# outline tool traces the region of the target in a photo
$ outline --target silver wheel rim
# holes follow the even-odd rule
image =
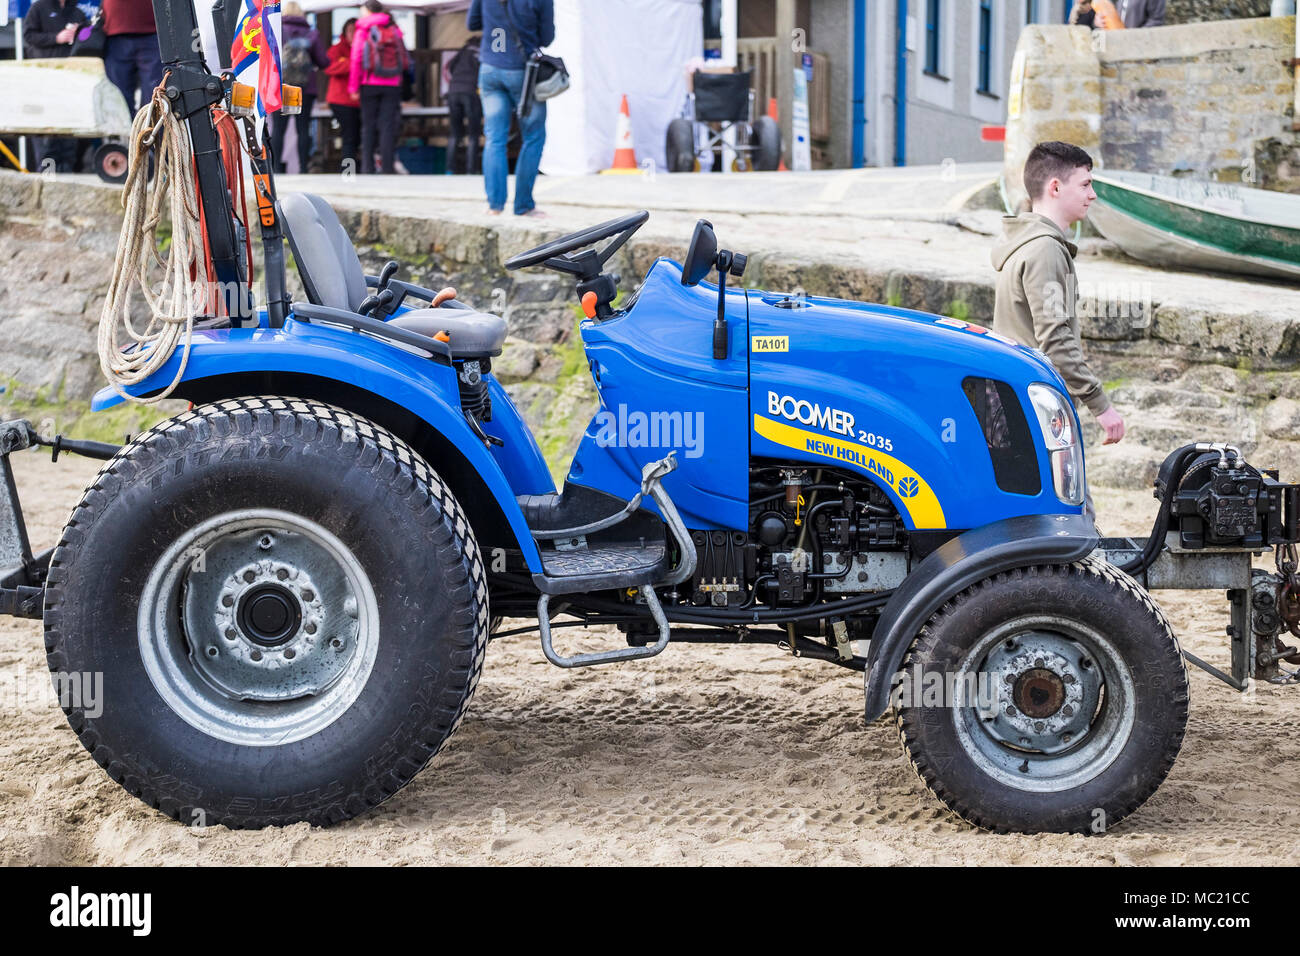
[[[378,604],[368,577],[349,548],[319,524],[285,511],[252,508],[215,516],[181,535],[157,561],[146,582],[138,611],[138,640],[143,663],[156,690],[174,712],[193,727],[219,740],[247,746],[276,746],[303,739],[328,727],[352,706],[366,684],[376,658],[379,634]]]
[[[1046,615],[1022,617],[1005,623],[985,634],[960,661],[954,685],[953,716],[958,736],[965,752],[982,771],[1007,786],[1029,792],[1058,792],[1075,788],[1097,777],[1114,762],[1130,738],[1135,721],[1135,688],[1131,671],[1112,642],[1100,632],[1076,621]]]

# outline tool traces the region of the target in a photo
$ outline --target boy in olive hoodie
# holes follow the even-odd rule
[[[1092,160],[1086,151],[1063,141],[1036,144],[1026,162],[1023,179],[1031,201],[1030,211],[1003,218],[1004,236],[993,248],[992,263],[997,272],[993,330],[1045,353],[1062,377],[1075,404],[1088,407],[1105,432],[1104,444],[1117,443],[1125,434],[1125,423],[1105,394],[1100,380],[1083,358],[1076,307],[1077,279],[1073,261],[1078,249],[1067,237],[1067,229],[1085,217],[1096,196],[1091,187]]]

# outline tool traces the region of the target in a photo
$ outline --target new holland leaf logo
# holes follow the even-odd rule
[[[916,477],[906,476],[900,479],[898,486],[898,492],[901,497],[908,498],[914,497],[918,493],[919,487]]]

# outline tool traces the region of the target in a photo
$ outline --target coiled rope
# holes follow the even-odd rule
[[[140,110],[133,123],[129,153],[129,167],[123,195],[125,214],[111,281],[100,320],[98,346],[101,368],[113,388],[128,401],[149,405],[168,397],[183,376],[189,359],[195,316],[207,313],[207,306],[218,300],[207,260],[191,143],[183,122],[172,110],[160,84],[148,105]],[[126,389],[149,378],[167,363],[178,348],[183,349],[178,369],[169,386],[151,397],[134,397]],[[156,233],[165,209],[172,224],[171,242],[165,260],[158,250]],[[132,316],[133,289],[138,284],[150,316],[141,329]],[[152,264],[162,268],[161,277],[154,280]],[[155,172],[151,182],[148,174],[151,155]]]

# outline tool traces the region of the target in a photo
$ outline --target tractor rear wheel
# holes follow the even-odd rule
[[[98,763],[129,792],[184,823],[252,828],[305,821],[323,826],[360,814],[396,793],[436,754],[463,718],[482,669],[489,621],[487,579],[472,530],[453,495],[412,449],[386,430],[341,409],[299,399],[249,398],[204,405],[145,432],[107,463],[72,515],[51,560],[44,616],[51,671],[102,675],[103,700],[64,707],[70,725]]]
[[[1073,565],[1021,568],[986,579],[954,597],[929,620],[910,649],[894,687],[895,715],[905,751],[922,781],[948,807],[971,824],[997,832],[1103,832],[1143,804],[1169,773],[1181,746],[1188,715],[1189,687],[1181,651],[1164,613],[1131,578],[1102,561],[1090,559]]]

